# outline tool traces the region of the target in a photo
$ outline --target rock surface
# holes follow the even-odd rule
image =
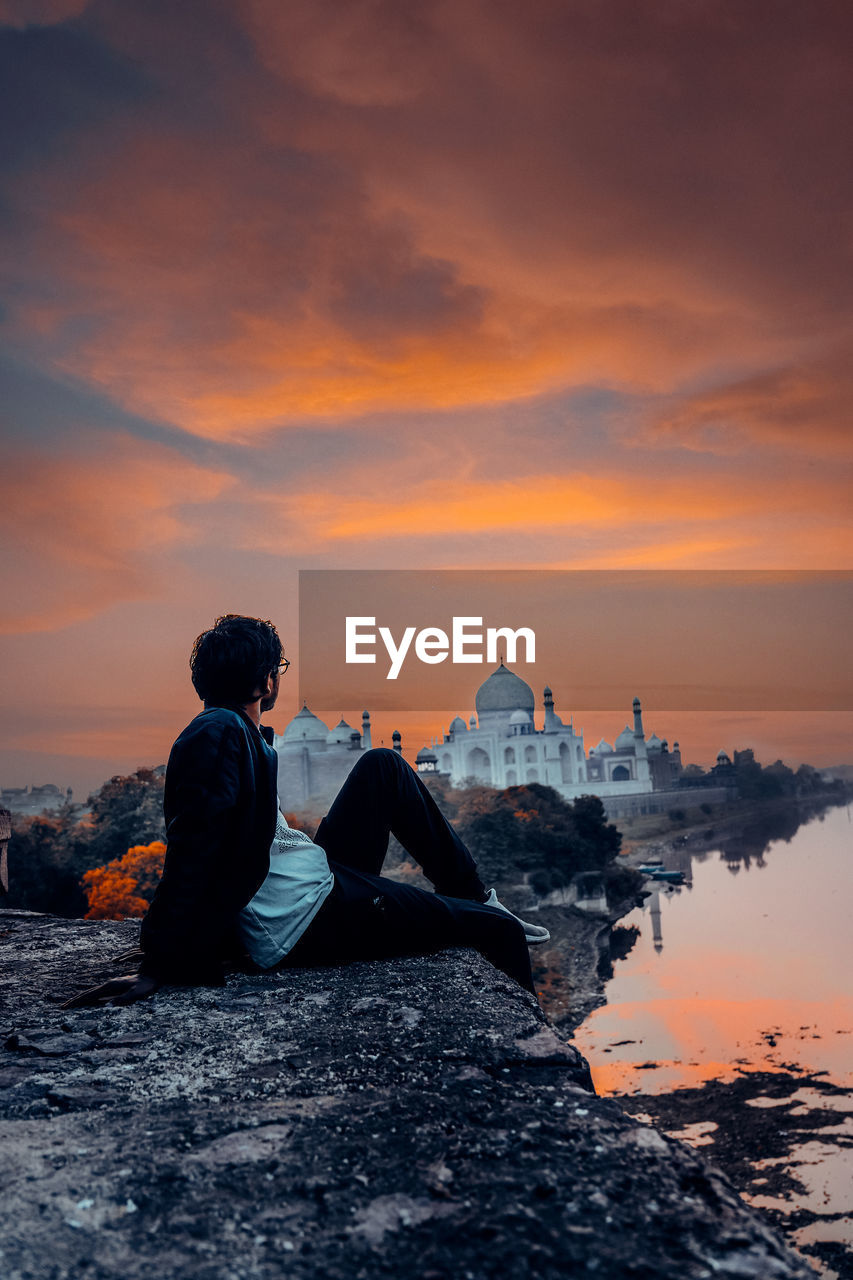
[[[122,1009],[60,1011],[58,1001],[123,969],[112,960],[137,940],[134,922],[88,922],[0,911],[0,1098],[1,1272],[6,1280],[120,1280],[304,1277],[489,1277],[589,1275],[684,1280],[702,1277],[813,1278],[814,1274],[699,1155],[592,1095],[585,1061],[544,1020],[533,1000],[473,952],[231,979],[223,989],[164,989],[151,1000]]]

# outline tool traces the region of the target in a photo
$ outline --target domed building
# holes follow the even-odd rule
[[[567,725],[556,712],[551,688],[546,685],[543,695],[544,724],[540,730],[534,720],[536,701],[532,688],[502,662],[475,692],[476,715],[466,724],[461,714],[454,717],[447,731],[417,754],[416,766],[420,772],[442,773],[457,787],[479,782],[499,788],[538,782],[552,787],[569,800],[584,794],[600,795],[609,813],[644,812],[654,807],[646,798],[659,786],[672,786],[681,767],[655,735],[646,742],[639,699],[634,699],[632,723],[619,734],[613,746],[603,739],[586,757],[582,730],[575,730],[572,718]]]
[[[288,725],[283,733],[277,741],[276,745],[290,745],[297,744],[304,745],[314,742],[326,742],[329,734],[328,727],[304,704],[302,708]]]
[[[281,734],[274,736],[273,743],[279,758],[278,778],[279,794],[285,807],[289,809],[325,807],[337,792],[360,754],[371,747],[371,725],[368,711],[363,711],[361,731],[352,728],[343,718],[331,729],[304,704]],[[400,749],[396,739],[394,749]]]
[[[535,782],[546,784],[570,800],[587,793],[600,796],[610,817],[656,811],[670,803],[681,772],[681,760],[677,742],[674,753],[655,735],[645,739],[639,698],[633,701],[633,718],[611,744],[603,739],[586,755],[582,730],[576,730],[572,718],[566,724],[556,712],[551,687],[544,687],[542,728],[536,726],[536,698],[530,685],[502,662],[475,691],[475,713],[467,720],[457,713],[446,731],[418,752],[414,764],[419,773],[445,775],[455,787],[479,783],[501,788]],[[279,756],[279,793],[286,808],[321,810],[333,798],[361,753],[371,748],[370,713],[363,711],[361,732],[342,719],[331,729],[304,704],[273,744]],[[393,750],[402,751],[400,734],[392,734]]]
[[[501,661],[500,665],[481,685],[475,695],[476,716],[467,724],[458,714],[441,740],[432,744],[438,760],[437,771],[448,776],[455,786],[477,781],[501,788],[531,782],[541,782],[553,786],[565,794],[581,794],[586,777],[582,735],[576,735],[572,725],[565,726],[555,712],[550,688],[545,689],[545,727],[537,731],[534,720],[535,697],[532,688]]]
[[[535,708],[535,699],[532,688],[522,679],[505,666],[502,660],[500,665],[479,688],[475,695],[475,707],[480,729],[504,717],[507,712],[525,711],[532,715]]]

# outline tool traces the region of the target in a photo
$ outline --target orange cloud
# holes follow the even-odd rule
[[[49,175],[24,197],[65,206],[45,244],[34,243],[41,265],[63,283],[56,301],[20,302],[14,323],[59,346],[54,360],[69,373],[108,391],[124,407],[211,438],[243,439],[304,418],[353,418],[367,411],[489,405],[601,380],[646,388],[668,386],[674,368],[685,376],[726,353],[719,315],[684,297],[638,299],[619,291],[553,290],[553,265],[547,281],[512,280],[512,260],[503,256],[504,274],[425,252],[412,221],[372,210],[361,191],[314,159],[293,161],[298,173],[270,181],[261,176],[262,153],[247,157],[241,148],[207,150],[196,141],[140,135],[92,163],[81,164],[71,205]],[[70,344],[63,336],[78,314],[87,316],[86,336]],[[304,203],[294,205],[294,182]]]
[[[266,498],[263,522],[275,540],[277,520],[303,543],[386,539],[392,529],[396,537],[437,538],[444,534],[527,531],[561,528],[568,530],[604,528],[615,532],[622,528],[653,525],[666,527],[671,538],[673,526],[705,522],[717,529],[721,521],[738,522],[784,510],[789,515],[809,511],[820,498],[824,518],[847,510],[847,486],[802,483],[794,490],[786,478],[758,486],[752,477],[661,476],[647,486],[630,474],[595,474],[569,473],[565,475],[540,474],[517,479],[500,478],[488,483],[466,480],[449,482],[443,477],[407,486],[406,496],[400,498],[379,476],[365,491],[352,476],[345,492],[308,491],[283,498]],[[262,528],[255,534],[265,545]]]
[[[630,543],[615,530],[608,546],[592,551],[576,551],[572,556],[539,562],[537,567],[545,569],[688,568],[738,569],[747,565],[753,569],[790,569],[843,568],[853,562],[853,529],[839,523],[798,519],[789,521],[786,527],[778,529],[765,518],[755,517],[727,522],[722,532],[711,517],[706,517],[708,531],[701,537],[692,536],[691,530],[663,529],[655,542],[637,537],[634,531]]]
[[[853,352],[843,348],[822,359],[798,362],[676,401],[674,407],[654,420],[650,437],[664,443],[675,440],[681,445],[701,452],[732,453],[757,445],[770,445],[812,456],[848,457],[851,443],[850,406],[853,395]]]
[[[76,134],[65,157],[16,177],[8,200],[31,229],[12,277],[19,286],[11,327],[38,339],[62,367],[110,392],[123,405],[205,436],[242,439],[308,418],[351,418],[372,409],[485,405],[593,383],[667,392],[685,382],[756,375],[833,338],[848,312],[838,282],[848,249],[839,216],[847,170],[840,143],[846,86],[835,51],[844,43],[831,8],[807,22],[792,12],[769,33],[759,11],[739,15],[736,48],[726,10],[714,5],[663,13],[656,3],[604,8],[545,0],[533,21],[522,10],[485,4],[293,3],[225,7],[219,28],[181,12],[96,11],[90,28],[136,62],[157,84],[157,99]],[[232,20],[254,41],[255,64],[230,36]],[[788,175],[784,199],[777,198],[767,170]],[[804,32],[820,76],[802,64]],[[50,287],[32,290],[32,275],[49,279]],[[196,112],[182,107],[199,90]],[[174,60],[173,44],[193,53]]]
[[[0,524],[11,548],[6,591],[16,607],[5,615],[0,631],[9,634],[51,629],[84,619],[110,604],[149,596],[154,588],[153,557],[160,551],[191,543],[196,536],[185,512],[194,505],[216,501],[230,482],[225,474],[188,463],[166,448],[117,436],[107,443],[93,441],[77,455],[57,451],[52,457],[23,450],[7,455],[9,482],[5,488]]]
[[[307,84],[311,89],[346,104],[358,107],[392,106],[419,96],[426,89],[430,60],[428,50],[435,56],[434,6],[403,7],[391,0],[351,0],[345,6],[326,0],[309,5],[291,4],[284,7],[268,0],[250,0],[245,7],[249,28],[256,39],[259,56],[272,73],[279,74],[285,66],[290,76]]]

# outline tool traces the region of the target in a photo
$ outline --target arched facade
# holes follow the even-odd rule
[[[617,740],[616,749],[603,742],[586,756],[582,731],[575,730],[573,720],[566,724],[556,713],[551,689],[546,687],[544,695],[544,724],[538,729],[535,722],[535,699],[531,687],[502,663],[478,688],[475,698],[476,713],[467,723],[460,715],[455,716],[447,733],[433,743],[440,770],[456,786],[471,778],[499,788],[537,781],[553,787],[568,799],[593,792],[604,797],[650,791],[652,786],[638,702],[634,703],[634,728],[626,727]]]
[[[565,784],[569,784],[573,782],[573,775],[571,755],[571,748],[567,742],[561,742],[559,749],[561,780]]]
[[[481,747],[475,746],[468,752],[466,761],[467,767],[466,776],[490,783],[492,776],[491,763],[488,752]]]

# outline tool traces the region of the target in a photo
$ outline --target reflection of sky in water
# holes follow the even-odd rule
[[[592,1014],[574,1040],[590,1061],[598,1092],[662,1091],[712,1078],[731,1078],[741,1069],[779,1069],[787,1063],[809,1071],[826,1071],[837,1084],[850,1084],[853,1053],[853,932],[849,924],[853,867],[853,828],[847,808],[838,808],[800,828],[789,843],[775,842],[766,853],[766,866],[741,867],[734,875],[715,853],[692,863],[693,888],[660,892],[662,950],[654,951],[649,900],[621,923],[639,925],[642,934],[607,986],[608,1005]]]
[[[763,1194],[744,1194],[744,1198],[755,1207],[790,1212],[795,1208],[828,1217],[835,1214],[843,1214],[850,1208],[851,1186],[851,1154],[849,1149],[819,1142],[819,1131],[817,1137],[795,1146],[783,1157],[756,1161],[753,1167],[760,1171],[778,1165],[791,1169],[804,1189],[793,1204],[790,1200]],[[823,1238],[853,1243],[849,1219],[834,1219],[831,1230],[825,1233]],[[831,1224],[825,1221],[824,1228]]]

